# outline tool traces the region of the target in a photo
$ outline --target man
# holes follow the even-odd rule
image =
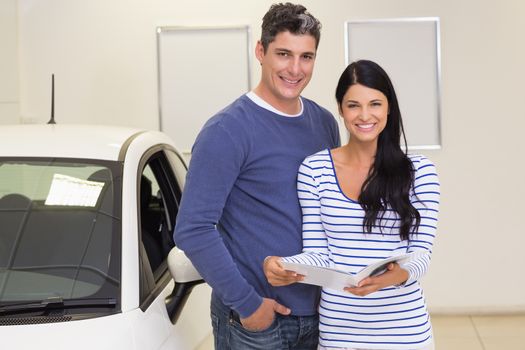
[[[324,148],[332,148],[339,145],[339,135],[336,121],[330,113],[313,102],[299,96],[312,76],[320,34],[320,23],[302,5],[286,4],[273,4],[263,19],[261,38],[254,51],[262,69],[260,82],[254,90],[242,96],[209,120],[199,134],[192,150],[192,158],[175,231],[176,244],[184,251],[213,290],[211,313],[216,349],[316,349],[318,333],[317,306],[319,291],[316,287],[298,284],[276,288],[269,285],[263,273],[262,265],[266,256],[288,256],[301,252],[301,214],[296,191],[297,169],[304,158]]]

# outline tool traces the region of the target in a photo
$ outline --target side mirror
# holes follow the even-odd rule
[[[182,283],[193,282],[198,280],[202,280],[202,278],[191,262],[187,257],[183,251],[176,247],[173,247],[170,252],[167,259],[168,263],[168,267],[172,276],[176,283]]]
[[[172,323],[175,324],[192,290],[195,286],[205,282],[202,278],[191,262],[187,257],[183,251],[176,247],[173,247],[169,254],[167,261],[170,272],[175,282],[175,285],[172,293],[165,301],[167,310]]]

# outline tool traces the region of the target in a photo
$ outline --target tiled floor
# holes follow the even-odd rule
[[[525,350],[525,315],[485,316],[449,316],[433,315],[432,320],[436,345],[436,350]],[[213,350],[213,340],[211,336],[199,347],[199,350]]]
[[[432,320],[437,350],[525,350],[525,315],[485,316],[439,316],[433,315]]]

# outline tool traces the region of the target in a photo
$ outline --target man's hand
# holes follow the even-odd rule
[[[292,271],[285,270],[281,263],[280,257],[274,256],[270,256],[265,259],[263,265],[264,272],[267,279],[269,283],[273,286],[284,286],[304,280],[304,276],[296,273]]]
[[[344,290],[358,296],[365,296],[386,287],[394,285],[398,285],[404,283],[408,279],[409,275],[408,271],[404,270],[396,263],[390,263],[387,268],[387,271],[377,276],[371,277],[366,278],[361,281],[358,286],[354,287],[348,287],[344,288]]]
[[[288,315],[291,311],[286,307],[276,302],[275,300],[267,298],[263,298],[263,301],[259,308],[251,315],[249,317],[240,319],[242,326],[246,329],[250,331],[262,331],[269,328],[273,322],[275,318],[275,313],[279,313],[283,315]]]

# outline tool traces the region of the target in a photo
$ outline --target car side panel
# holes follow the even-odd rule
[[[197,349],[212,332],[210,316],[210,304],[211,288],[206,284],[196,285],[192,291],[176,324],[170,326],[170,332],[166,342],[159,348],[163,350],[186,349]]]

